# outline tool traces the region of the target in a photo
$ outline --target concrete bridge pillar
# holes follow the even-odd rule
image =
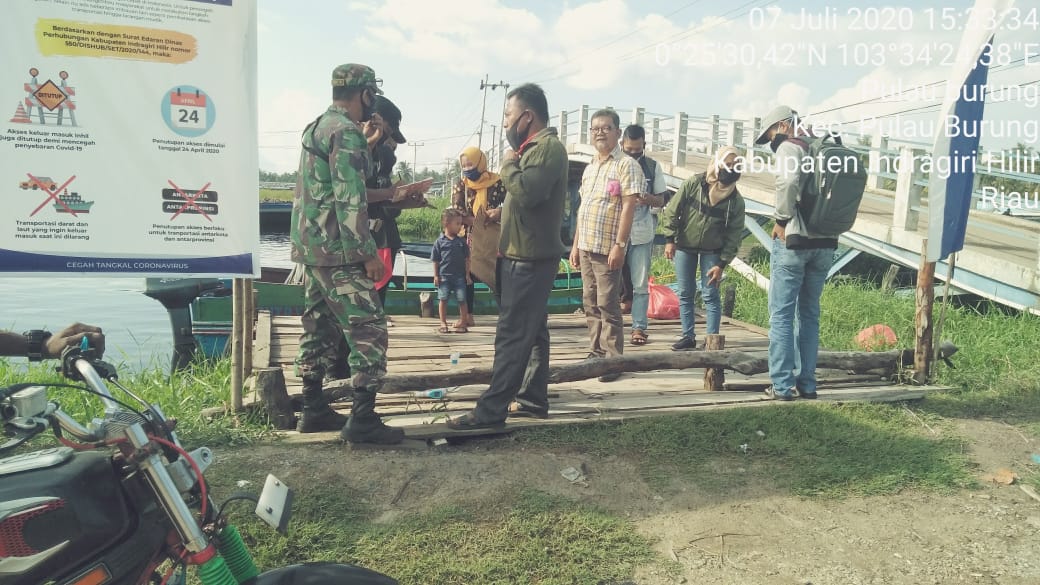
[[[727,131],[729,138],[726,144],[736,147],[742,154],[746,154],[744,150],[743,121],[737,120],[732,120],[728,122]]]
[[[686,113],[680,112],[675,115],[674,131],[674,135],[672,143],[672,164],[675,166],[684,166],[686,162],[687,146],[688,118]]]
[[[565,144],[567,143],[568,123],[568,113],[565,109],[559,113],[558,120],[557,129],[558,127],[560,141]]]
[[[894,202],[893,217],[893,228],[908,231],[916,231],[919,223],[919,210],[923,186],[915,184],[924,176],[921,170],[921,162],[925,153],[924,149],[911,148],[905,146],[900,148],[898,175]]]
[[[721,145],[720,130],[720,116],[717,114],[713,114],[709,119],[709,141],[706,154],[711,158]]]
[[[651,122],[650,133],[650,150],[654,150],[658,149],[661,143],[660,138],[660,117],[654,117]]]
[[[645,112],[645,108],[641,107],[635,107],[632,112],[633,112],[631,123],[640,126],[644,126]]]
[[[879,175],[883,170],[885,153],[888,147],[888,137],[879,134],[874,136],[873,135],[871,148],[869,155],[867,187],[874,190],[881,189],[882,179]]]
[[[747,141],[747,157],[752,158],[756,149],[755,141],[762,130],[761,127],[761,118],[756,117],[751,119],[750,124],[750,132]]]

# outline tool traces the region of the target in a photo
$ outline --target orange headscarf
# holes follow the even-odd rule
[[[488,188],[500,181],[500,175],[488,171],[487,158],[484,152],[478,148],[470,146],[464,149],[460,154],[460,160],[464,155],[469,161],[474,163],[476,168],[481,174],[479,180],[473,181],[463,176],[463,182],[467,188],[473,189],[476,193],[472,207],[473,216],[478,217],[482,211],[486,210],[488,205]]]

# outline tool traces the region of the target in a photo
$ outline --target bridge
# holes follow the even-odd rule
[[[929,145],[879,136],[871,137],[842,133],[845,144],[862,153],[868,162],[868,186],[854,228],[840,237],[840,249],[830,272],[834,274],[863,251],[915,270],[920,264],[928,226],[927,176],[919,165]],[[1033,183],[1030,189],[1040,189],[1040,175],[988,170],[980,163],[976,171],[973,207],[969,217],[964,250],[957,254],[951,286],[1007,306],[1040,315],[1040,224],[1028,219],[974,209],[983,200],[981,188],[986,176]],[[719,116],[692,116],[682,112],[673,115],[655,114],[638,107],[626,110],[616,109],[623,122],[640,124],[647,130],[646,153],[661,164],[669,188],[675,189],[687,178],[705,171],[711,155],[722,145],[737,146],[746,156],[759,155],[768,159],[773,153],[752,143],[761,130],[761,120],[726,119]],[[555,125],[568,149],[572,170],[578,170],[590,161],[596,152],[589,142],[589,117],[596,109],[583,104],[579,109],[559,112]],[[754,172],[743,176],[738,186],[746,201],[747,213],[755,219],[769,218],[774,210],[774,175]],[[769,281],[744,263],[735,262],[733,267],[763,288]],[[747,221],[747,227],[766,248],[771,250],[770,237],[757,221]],[[950,276],[949,259],[936,263],[936,277],[944,281]]]

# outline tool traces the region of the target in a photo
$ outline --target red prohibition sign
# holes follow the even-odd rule
[[[211,184],[208,182],[192,196],[188,196],[185,192],[170,180],[167,181],[176,191],[179,195],[185,199],[185,202],[172,217],[171,215],[170,222],[178,216],[190,206],[198,210],[198,212],[211,222],[212,220],[195,202],[196,199],[205,192]]]
[[[58,202],[69,213],[75,217],[79,217],[57,194],[63,191],[76,177],[75,175],[71,176],[65,183],[53,191],[46,188],[39,179],[35,178],[31,173],[27,173],[27,175],[33,183],[41,189],[48,193],[48,198],[37,207],[30,215],[31,218],[52,200]]]

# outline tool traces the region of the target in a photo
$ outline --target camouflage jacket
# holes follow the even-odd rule
[[[332,107],[304,130],[302,141],[303,151],[301,155],[290,228],[291,260],[310,266],[336,266],[361,263],[376,256],[376,243],[370,233],[365,180],[372,165],[366,139],[342,108]]]

